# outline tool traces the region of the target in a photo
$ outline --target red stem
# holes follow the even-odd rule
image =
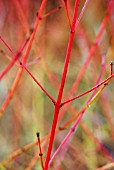
[[[18,59],[18,60],[20,63],[20,64],[27,72],[32,78],[36,83],[48,97],[48,99],[49,97],[54,104],[57,102],[51,97],[53,96],[50,96],[50,95],[43,87],[32,74],[27,68],[25,64],[23,63]]]
[[[76,0],[74,11],[74,14],[72,24],[71,31],[69,39],[68,47],[67,48],[66,57],[65,61],[64,68],[61,81],[60,88],[58,94],[58,96],[57,101],[55,105],[54,117],[51,130],[50,139],[48,147],[47,156],[46,154],[46,159],[45,163],[44,170],[48,170],[49,160],[50,162],[50,157],[51,153],[54,140],[55,132],[58,118],[59,110],[60,110],[62,97],[65,83],[67,72],[70,56],[71,51],[72,47],[73,40],[75,31],[75,27],[77,15],[79,3],[79,0]]]
[[[68,7],[68,1],[66,1],[68,0],[64,1],[66,12],[67,15],[70,28],[71,28],[71,24],[69,12]]]
[[[52,14],[56,12],[62,8],[62,6],[60,6],[50,11],[42,16],[41,19],[45,18]]]
[[[15,54],[9,46],[3,39],[4,38],[0,37],[1,40],[6,46],[14,56],[11,61],[2,72],[0,75],[0,80],[5,76],[15,63],[17,59],[21,56],[21,54],[29,39],[28,37],[22,44],[20,48],[16,54]]]
[[[99,87],[104,84],[105,86],[105,83],[111,79],[114,75],[114,74],[110,74],[112,75],[105,80],[99,84],[95,86],[89,90],[88,90],[85,92],[77,96],[62,103],[61,104],[62,107],[63,105],[75,100],[78,98],[82,97],[83,96],[96,89]],[[107,85],[107,84],[106,83],[106,85]]]

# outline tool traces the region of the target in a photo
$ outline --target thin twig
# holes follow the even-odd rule
[[[49,97],[54,104],[57,102],[51,97],[53,96],[50,96],[50,95],[39,82],[32,74],[27,68],[25,64],[20,61],[20,64],[27,72],[32,78],[34,81],[42,90],[48,97],[48,99]]]
[[[44,170],[43,159],[43,155],[41,147],[40,135],[41,134],[37,133],[38,144],[40,153],[39,154],[41,162],[42,169]]]
[[[14,56],[11,61],[2,72],[0,75],[0,80],[5,76],[15,63],[17,59],[21,56],[22,52],[26,45],[29,40],[29,38],[26,39],[22,44],[20,48],[16,54],[13,52],[13,51],[9,46],[3,39],[4,38],[0,37],[1,40],[9,50]]]
[[[88,90],[85,92],[77,96],[62,103],[61,102],[62,107],[63,105],[75,100],[85,95],[94,90],[98,88],[102,85],[105,84],[103,85],[107,85],[104,83],[108,82],[111,78],[112,80],[112,78],[114,75],[113,73],[111,76],[110,76],[106,79],[100,83],[89,90]]]

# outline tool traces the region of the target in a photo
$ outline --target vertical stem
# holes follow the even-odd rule
[[[43,159],[43,155],[41,147],[40,134],[41,133],[37,132],[37,136],[39,149],[40,153],[39,154],[42,168],[44,170]]]
[[[72,47],[73,40],[75,31],[75,27],[77,15],[79,3],[79,0],[76,0],[75,4],[74,13],[71,29],[69,40],[68,46],[67,48],[66,57],[65,61],[64,66],[62,77],[60,87],[58,94],[57,102],[56,102],[55,106],[54,117],[51,130],[50,139],[48,147],[47,156],[46,154],[46,159],[45,163],[44,170],[48,170],[49,160],[50,162],[50,157],[52,149],[55,133],[58,117],[59,111],[61,106],[61,102],[64,88],[66,78],[68,67],[70,56],[71,51]]]

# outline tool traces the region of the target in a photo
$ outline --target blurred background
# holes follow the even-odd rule
[[[110,62],[114,60],[114,9],[110,10],[109,5],[112,1],[102,0],[98,1],[89,1],[85,11],[75,33],[69,66],[64,92],[63,101],[68,97],[74,83],[77,82],[73,91],[73,96],[75,96],[86,91],[96,85],[97,81],[101,73],[100,83],[110,75]],[[90,108],[86,111],[80,124],[66,146],[57,156],[50,167],[50,169],[69,170],[92,170],[111,162],[114,158],[114,92],[113,88],[114,78],[110,82],[98,97],[92,104]],[[54,105],[36,84],[25,70],[24,70],[14,94],[7,107],[0,118],[0,162],[7,159],[13,153],[17,150],[27,145],[37,141],[36,132],[40,132],[41,139],[49,133],[53,119]],[[56,100],[63,70],[64,63],[70,32],[70,28],[63,0],[57,0],[55,1],[47,1],[46,6],[28,57],[27,63],[27,67],[34,76],[53,97]],[[7,43],[15,53],[18,51],[25,39],[27,39],[34,26],[36,15],[39,10],[42,0],[13,0],[9,1],[5,0],[0,0],[0,35]],[[41,165],[39,157],[34,162],[32,166],[31,165],[32,160],[34,160],[34,156],[38,151],[38,146],[34,144],[34,146],[22,152],[4,165],[4,169],[9,170],[21,170],[26,169],[39,170],[41,169]],[[61,127],[65,123],[81,110],[86,104],[91,94],[88,94],[72,102],[66,107],[61,108],[62,119],[58,123],[57,128]],[[8,72],[0,81],[0,109],[2,107],[12,86],[20,67],[17,61],[12,68]],[[4,44],[0,40],[0,73],[2,73],[13,57],[11,53]],[[72,122],[65,130],[61,131],[56,135],[52,153],[56,150],[70,129],[73,124]],[[69,0],[68,5],[69,15],[72,21],[75,0]],[[44,139],[44,144],[42,147],[43,154],[45,159],[47,148],[47,144]],[[80,2],[78,16],[79,15],[85,2],[86,1],[82,0]],[[54,9],[58,9],[47,17],[46,14]],[[86,64],[86,68],[83,74],[79,77],[80,73]],[[101,25],[105,27],[102,28],[102,33],[98,35]],[[22,59],[26,49],[25,47],[20,58]],[[104,153],[102,147],[106,149]]]

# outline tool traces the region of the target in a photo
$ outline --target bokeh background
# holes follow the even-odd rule
[[[87,111],[83,117],[83,120],[78,127],[73,135],[70,139],[69,143],[64,154],[62,150],[55,159],[49,169],[70,170],[92,170],[111,162],[109,155],[105,157],[95,139],[96,139],[106,148],[110,155],[114,160],[114,84],[114,78],[108,85]],[[102,34],[99,39],[99,44],[94,44],[97,35],[103,20],[107,14],[108,7],[111,1],[100,0],[98,1],[89,1],[83,16],[76,30],[71,55],[64,93],[63,102],[69,93],[88,56],[93,45],[96,48],[78,86],[74,95],[75,96],[95,86],[97,80],[100,74],[103,60],[105,59],[105,68],[101,80],[102,81],[110,75],[110,62],[114,60],[114,10],[112,10]],[[35,83],[28,74],[24,70],[18,85],[10,102],[3,114],[0,120],[0,162],[6,159],[17,150],[22,148],[22,147],[37,141],[36,132],[40,132],[40,137],[43,138],[49,133],[53,117],[54,106],[47,97]],[[27,61],[28,66],[27,67],[36,78],[55,99],[57,98],[58,91],[61,79],[69,36],[70,30],[65,8],[63,2],[60,0],[48,1],[47,2],[43,15],[56,8],[62,6],[59,10],[41,20]],[[36,18],[36,14],[40,7],[42,0],[10,0],[0,0],[0,34],[15,53],[18,51],[22,43],[28,36],[31,29],[33,29]],[[30,169],[30,164],[33,159],[36,152],[38,152],[38,146],[36,145],[20,154],[10,161],[5,164],[3,169],[10,170],[21,170],[26,169],[39,170],[41,169],[41,165],[39,157],[32,167]],[[1,108],[8,94],[20,67],[18,61],[0,81],[0,106]],[[66,122],[75,114],[79,112],[86,104],[90,95],[90,94],[74,101],[69,105],[57,127],[61,127]],[[2,50],[0,54],[0,74],[10,62],[9,57],[13,58],[13,56],[0,40],[0,50]],[[56,135],[52,153],[55,151],[70,129],[72,124],[63,131]],[[71,19],[72,19],[75,0],[69,0],[68,3],[69,14]],[[85,1],[81,0],[79,8],[79,15],[85,2]],[[47,142],[43,149],[44,160],[47,150]],[[26,47],[25,47],[20,59],[23,57]]]

